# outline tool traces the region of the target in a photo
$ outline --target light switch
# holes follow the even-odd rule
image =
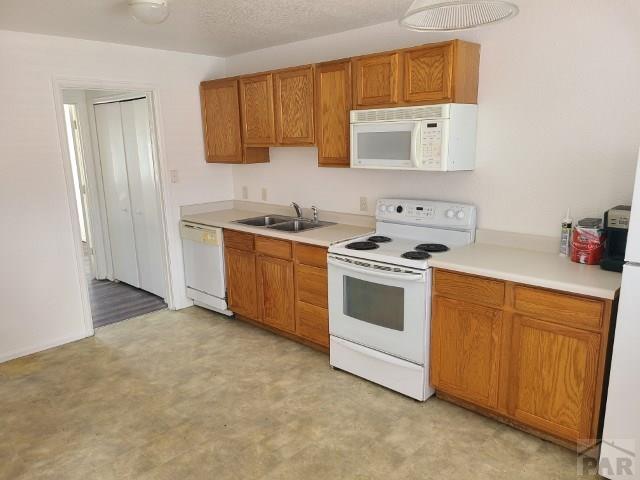
[[[179,183],[179,175],[178,170],[171,170],[169,171],[170,175],[170,179],[171,183],[175,183],[173,184]]]

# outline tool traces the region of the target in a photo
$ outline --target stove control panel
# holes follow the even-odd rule
[[[381,199],[377,201],[376,218],[379,221],[448,228],[471,229],[476,229],[476,207],[468,204],[444,202],[428,200],[396,199]]]

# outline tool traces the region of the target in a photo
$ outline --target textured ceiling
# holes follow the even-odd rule
[[[0,29],[55,35],[220,56],[225,56],[324,35],[398,19],[408,7],[412,0],[170,0],[171,14],[165,23],[152,26],[139,23],[130,17],[126,0],[0,0]]]

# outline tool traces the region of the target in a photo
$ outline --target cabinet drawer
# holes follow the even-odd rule
[[[236,249],[248,251],[254,251],[254,235],[249,233],[241,232],[233,230],[224,229],[224,243],[226,247],[236,248]]]
[[[324,308],[319,307],[302,302],[297,302],[297,312],[296,331],[298,335],[313,342],[323,346],[328,347],[329,343],[328,314],[328,310]]]
[[[292,255],[292,249],[291,242],[286,240],[282,240],[266,237],[256,236],[255,241],[255,248],[256,252],[273,257],[285,259],[291,259]]]
[[[471,302],[494,306],[502,306],[504,303],[505,289],[505,285],[502,281],[439,270],[435,270],[434,284],[436,293],[450,297]]]
[[[514,310],[543,319],[572,326],[583,327],[597,329],[601,326],[604,308],[604,303],[601,301],[588,299],[566,294],[517,285],[514,289]]]
[[[301,265],[296,265],[296,282],[297,300],[305,302],[323,308],[328,308],[328,287],[327,270],[316,267]]]
[[[295,243],[294,256],[296,261],[301,264],[313,266],[321,268],[327,268],[327,249],[328,248],[299,243]]]

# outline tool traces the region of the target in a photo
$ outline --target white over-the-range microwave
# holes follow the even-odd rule
[[[477,104],[450,104],[363,110],[353,110],[350,115],[351,163],[352,168],[440,171],[473,170],[475,165],[476,141]]]

